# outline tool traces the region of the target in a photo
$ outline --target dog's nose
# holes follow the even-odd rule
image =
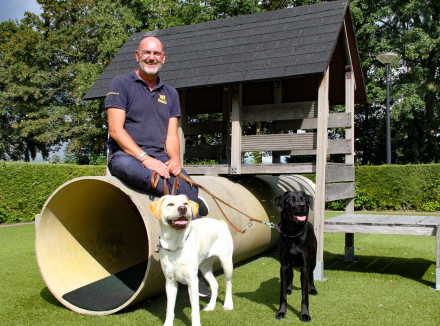
[[[187,207],[182,205],[178,207],[178,212],[182,214],[185,214],[187,210]]]

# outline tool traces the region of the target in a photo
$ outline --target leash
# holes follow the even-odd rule
[[[210,192],[210,191],[203,186],[197,183],[193,180],[181,173],[176,178],[180,177],[181,178],[192,186],[196,186],[204,191],[213,198],[214,201],[221,212],[230,225],[238,232],[245,233],[247,229],[251,227],[253,222],[264,224],[272,228],[276,228],[275,224],[271,222],[270,223],[259,220],[254,218],[234,207]],[[228,218],[220,206],[218,202],[220,202],[236,211],[245,216],[249,219],[247,226],[242,230],[235,226]]]
[[[243,212],[216,196],[203,186],[197,183],[185,175],[181,173],[175,177],[172,188],[171,195],[176,195],[179,185],[180,185],[179,178],[181,178],[192,186],[195,186],[204,191],[213,198],[214,201],[222,214],[226,220],[236,231],[240,233],[244,233],[252,226],[252,222],[256,222],[264,224],[272,228],[276,228],[276,224],[266,222],[253,218],[247,214]],[[235,210],[245,216],[249,219],[247,226],[242,230],[234,225],[227,216],[219,204],[219,202]],[[156,188],[158,183],[160,179],[160,175],[156,172],[153,172],[151,179],[151,187]],[[168,188],[167,179],[164,178],[164,195],[170,194]]]
[[[292,238],[299,237],[304,233],[305,229],[300,233],[296,235],[291,236],[287,235],[282,231],[280,227],[280,223],[276,225],[272,222],[268,223],[254,218],[234,207],[210,192],[210,191],[203,186],[197,183],[193,180],[181,173],[175,177],[172,187],[171,195],[176,195],[179,185],[180,185],[179,178],[181,178],[192,186],[196,186],[204,191],[213,198],[214,201],[224,217],[228,222],[236,231],[240,233],[244,233],[252,226],[252,222],[255,222],[267,225],[271,228],[275,228],[279,233],[285,237]],[[230,221],[225,213],[219,204],[218,201],[240,213],[245,216],[249,219],[247,226],[242,230],[237,227]],[[156,188],[158,183],[160,179],[160,175],[156,172],[153,172],[151,179],[151,184],[152,188]],[[164,195],[168,195],[168,188],[167,179],[164,178]],[[162,247],[159,241],[159,244],[156,250],[157,253],[160,247],[166,250],[169,250]]]
[[[179,181],[179,177],[177,176],[174,180],[172,187],[171,193],[169,193],[167,179],[164,178],[164,188],[163,186],[164,191],[164,195],[176,195],[177,193],[177,191],[180,185]],[[160,175],[156,172],[154,171],[151,177],[151,187],[155,189],[160,179]]]
[[[204,191],[213,198],[214,201],[224,217],[227,221],[236,231],[240,233],[244,233],[252,226],[252,222],[255,222],[267,225],[271,228],[275,228],[279,233],[285,237],[292,238],[299,237],[304,233],[305,229],[299,234],[290,236],[286,234],[282,231],[280,227],[280,223],[276,225],[272,222],[266,222],[256,219],[241,211],[235,207],[231,205],[212,193],[207,189],[203,186],[197,183],[193,180],[181,173],[175,177],[172,188],[171,194],[176,196],[179,185],[179,178],[181,178],[192,186],[196,186]],[[235,226],[230,220],[225,213],[221,207],[218,202],[220,202],[236,211],[245,216],[249,219],[247,226],[242,230]],[[151,179],[151,187],[156,188],[158,183],[160,179],[160,175],[155,172],[153,172]],[[164,195],[168,195],[168,185],[166,180],[164,177]]]

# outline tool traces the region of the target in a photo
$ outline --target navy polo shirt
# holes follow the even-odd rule
[[[153,155],[164,150],[170,117],[181,117],[180,106],[178,93],[176,89],[166,84],[158,78],[158,85],[151,91],[146,83],[138,77],[135,71],[127,74],[115,77],[110,84],[109,90],[106,96],[106,109],[111,108],[118,108],[124,110],[126,114],[126,118],[124,127],[128,134],[132,137],[136,144],[146,151],[149,155]],[[108,141],[108,146],[111,154],[116,151],[121,150],[118,144],[110,137]]]

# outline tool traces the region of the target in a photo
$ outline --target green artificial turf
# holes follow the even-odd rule
[[[440,292],[431,289],[435,281],[435,237],[361,234],[355,236],[357,263],[343,263],[344,234],[325,233],[324,275],[328,280],[315,282],[319,295],[310,297],[311,324],[322,325],[440,325]],[[113,315],[98,316],[84,315],[69,310],[60,304],[48,290],[38,270],[34,247],[34,225],[0,227],[0,325],[119,325],[162,325],[165,317],[166,295],[162,294],[139,303]],[[224,275],[218,274],[220,289],[216,310],[212,312],[201,311],[201,325],[240,325],[302,325],[298,318],[301,298],[299,279],[299,272],[295,271],[293,294],[288,297],[288,312],[285,320],[275,320],[275,314],[278,310],[279,294],[279,266],[277,251],[271,250],[260,256],[235,266],[233,277],[233,289],[234,311],[223,311],[222,306],[224,298]],[[186,287],[179,287],[174,325],[190,325],[190,306]],[[207,304],[207,299],[200,299],[202,308]]]

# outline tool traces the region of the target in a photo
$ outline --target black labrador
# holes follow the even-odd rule
[[[313,202],[313,197],[307,194],[303,191],[286,191],[284,194],[274,198],[274,204],[281,214],[281,221],[278,225],[278,229],[280,233],[279,242],[279,253],[281,266],[280,271],[281,286],[280,303],[280,308],[276,315],[276,319],[284,319],[287,311],[287,295],[292,294],[293,267],[299,267],[301,272],[301,285],[302,297],[300,319],[305,322],[311,321],[309,310],[309,294],[314,295],[319,294],[314,286],[313,273],[316,264],[317,242],[313,226],[308,220],[309,209]]]

